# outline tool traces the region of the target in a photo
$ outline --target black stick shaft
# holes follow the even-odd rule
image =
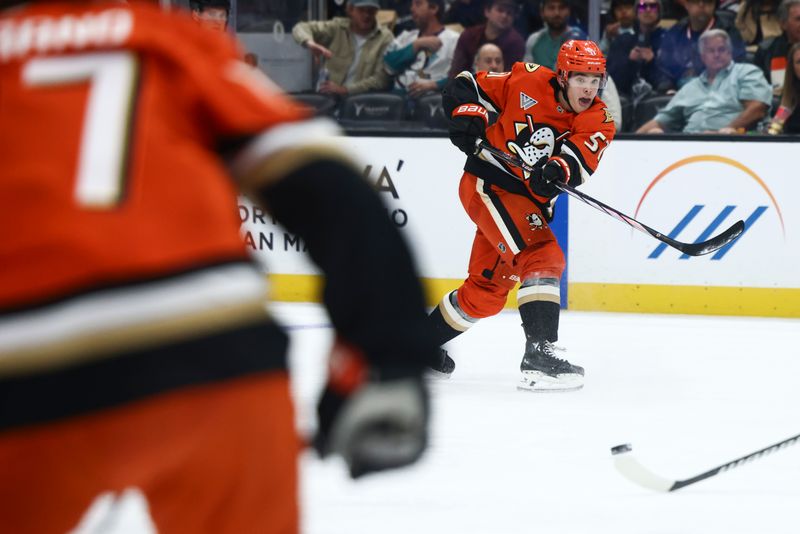
[[[711,253],[726,245],[741,235],[745,229],[743,221],[739,221],[720,234],[706,241],[698,243],[684,243],[673,239],[653,229],[631,217],[603,203],[565,183],[559,182],[553,182],[554,186],[573,197],[598,210],[686,254],[696,256]],[[487,151],[493,155],[509,164],[520,168],[528,172],[533,172],[535,168],[520,160],[492,146],[482,140],[477,146]]]
[[[669,491],[674,491],[681,488],[714,476],[722,472],[738,467],[749,461],[771,453],[794,444],[800,439],[800,434],[787,439],[726,463],[715,468],[685,480],[679,480],[675,482]]]

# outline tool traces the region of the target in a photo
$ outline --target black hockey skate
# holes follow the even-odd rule
[[[554,347],[551,342],[528,339],[526,343],[526,349],[520,367],[522,379],[517,389],[536,391],[570,391],[581,389],[584,384],[584,369],[554,355]]]
[[[440,348],[437,360],[429,365],[430,371],[430,375],[437,378],[449,378],[455,368],[455,363],[445,350]]]

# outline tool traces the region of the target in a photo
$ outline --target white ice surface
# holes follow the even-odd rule
[[[800,432],[800,324],[799,320],[563,312],[559,344],[568,347],[567,358],[586,368],[586,388],[574,393],[534,393],[515,390],[524,339],[516,312],[506,312],[480,323],[448,346],[458,366],[451,380],[432,382],[433,409],[431,446],[421,462],[411,468],[351,481],[338,460],[320,461],[309,452],[301,458],[301,496],[304,534],[605,534],[776,534],[800,532],[800,446],[793,446],[671,494],[655,493],[635,486],[614,471],[609,448],[629,441],[638,459],[657,474],[669,478],[685,479]],[[307,433],[313,425],[314,402],[324,376],[324,354],[332,336],[325,315],[317,305],[276,304],[276,314],[292,331],[291,359],[299,425]]]

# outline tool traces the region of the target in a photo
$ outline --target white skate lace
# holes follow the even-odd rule
[[[566,348],[559,346],[557,346],[552,343],[548,341],[544,341],[541,346],[541,350],[547,357],[560,364],[564,364],[571,365],[566,359],[559,358],[555,355],[555,351],[558,351],[562,353],[566,353]]]

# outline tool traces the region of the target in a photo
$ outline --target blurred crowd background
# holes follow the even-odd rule
[[[261,0],[178,0],[192,9],[198,22],[236,34],[245,48],[247,62],[267,73],[281,87],[314,108],[317,113],[334,117],[349,129],[374,132],[437,131],[446,129],[446,118],[442,115],[440,92],[447,80],[463,70],[504,71],[517,61],[527,61],[553,68],[559,46],[568,39],[591,39],[598,42],[608,61],[608,83],[601,96],[612,112],[620,133],[657,134],[791,135],[800,132],[800,113],[794,113],[800,88],[800,0]]]

